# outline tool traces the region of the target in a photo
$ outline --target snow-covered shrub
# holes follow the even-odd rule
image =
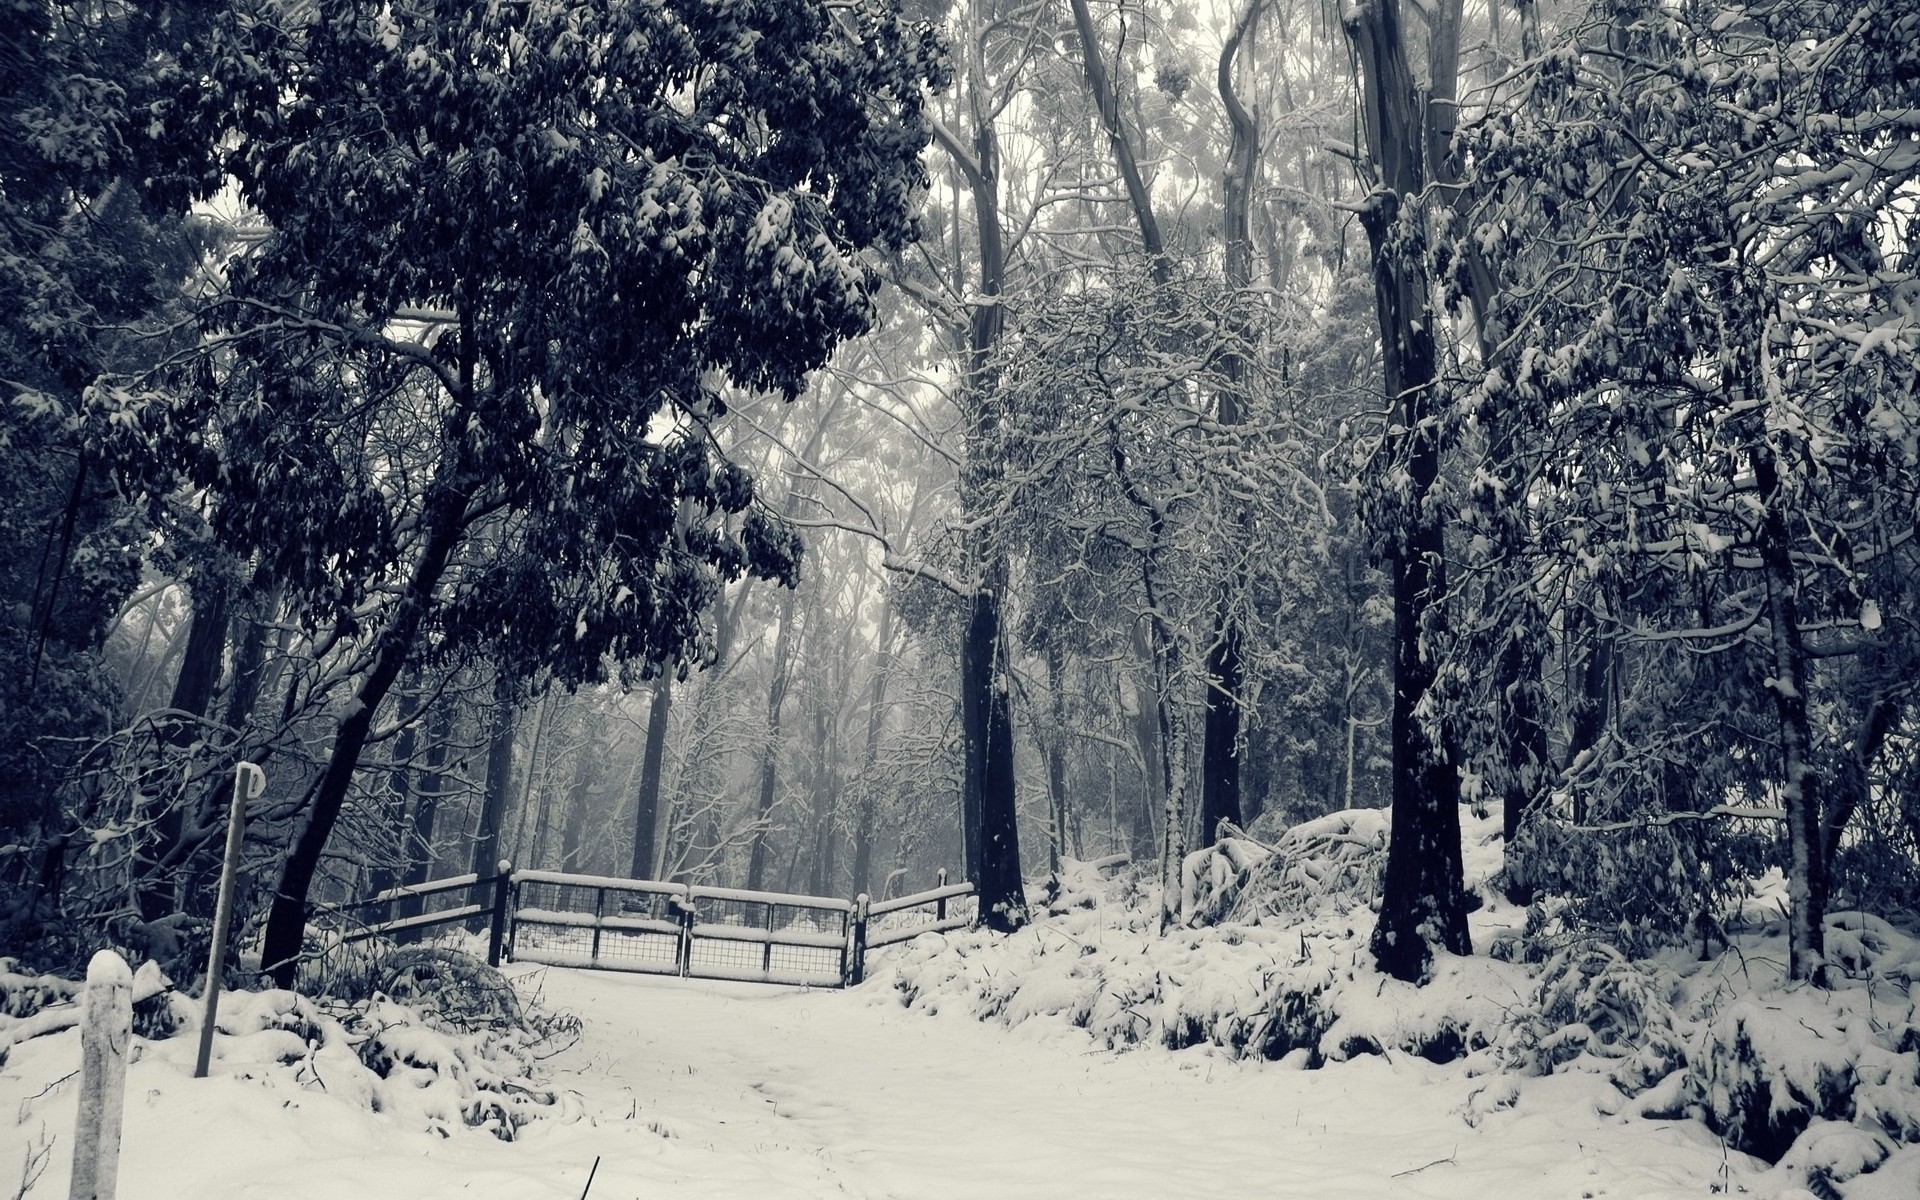
[[[1275,842],[1272,853],[1254,864],[1223,919],[1249,923],[1263,917],[1308,915],[1327,910],[1371,903],[1378,897],[1387,856],[1389,817],[1385,809],[1355,809],[1336,812],[1289,828]]]
[[[1854,1124],[1821,1120],[1813,1122],[1794,1142],[1780,1161],[1780,1166],[1793,1176],[1805,1180],[1808,1189],[1824,1200],[1841,1200],[1840,1185],[1878,1168],[1890,1155],[1892,1144],[1882,1135]]]
[[[503,976],[483,960],[461,951],[438,947],[422,946],[397,949],[375,962],[369,972],[370,987],[377,994],[411,1006],[452,1027],[465,1030],[513,1028],[522,1024],[521,1006],[511,986]]]
[[[137,1036],[154,1041],[168,1039],[185,1026],[199,1024],[199,1010],[193,1002],[179,993],[156,961],[149,960],[142,963],[135,973],[133,983],[132,1030]]]
[[[73,999],[78,991],[78,984],[49,974],[29,974],[22,971],[18,960],[10,957],[0,957],[0,1017],[19,1019],[30,1017],[49,1005],[63,1003]]]
[[[1672,972],[1653,964],[1631,961],[1609,944],[1591,940],[1558,952],[1542,969],[1534,1001],[1508,1034],[1504,1051],[1508,1064],[1534,1073],[1548,1073],[1570,1064],[1601,1071],[1627,1096],[1636,1096],[1686,1064],[1686,1055],[1674,1003],[1681,982]]]
[[[1632,958],[1646,957],[1668,947],[1712,938],[1724,942],[1723,924],[1739,907],[1750,878],[1759,873],[1771,850],[1759,834],[1732,821],[1682,820],[1668,824],[1630,823],[1597,831],[1577,829],[1557,820],[1542,818],[1524,823],[1510,852],[1515,860],[1526,863],[1527,880],[1536,895],[1553,897],[1542,920],[1529,931],[1525,957],[1543,958],[1569,943],[1601,937]]]
[[[1251,876],[1274,855],[1271,849],[1244,837],[1231,836],[1222,838],[1213,845],[1187,855],[1182,864],[1181,921],[1187,926],[1216,924],[1228,915]]]
[[[385,1084],[376,1093],[381,1108],[410,1111],[429,1128],[441,1132],[456,1124],[483,1129],[504,1140],[513,1140],[523,1125],[555,1111],[561,1099],[554,1090],[535,1084],[530,1077],[532,1060],[521,1037],[494,1029],[463,1033],[437,1027],[412,1008],[381,997],[353,1015],[346,1024],[360,1062]]]
[[[1834,1029],[1829,1021],[1805,1022],[1807,1004],[1798,996],[1736,999],[1703,1027],[1690,1058],[1702,1090],[1702,1112],[1707,1124],[1737,1149],[1776,1162],[1815,1120],[1851,1120],[1854,1070],[1868,1044],[1857,1029]]]

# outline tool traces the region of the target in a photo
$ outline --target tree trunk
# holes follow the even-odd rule
[[[655,879],[655,852],[665,745],[672,705],[672,677],[664,670],[654,681],[641,772],[635,804],[635,824],[629,874],[634,879]]]
[[[982,791],[981,876],[977,884],[980,924],[1000,932],[1010,932],[1026,923],[1027,917],[1018,838],[1010,699],[1004,685],[996,680],[986,721],[985,772]]]
[[[404,872],[406,864],[405,844],[408,810],[413,786],[411,761],[416,751],[419,702],[418,680],[414,677],[402,686],[397,706],[398,730],[394,737],[388,770],[387,793],[378,824],[384,835],[377,849],[384,854],[391,845],[393,857],[377,862],[369,874],[367,889],[370,894],[391,889]]]
[[[1240,789],[1241,692],[1244,682],[1241,631],[1229,596],[1222,597],[1217,608],[1214,641],[1209,653],[1202,758],[1201,845],[1213,845],[1221,822],[1243,823]],[[1223,224],[1225,283],[1230,293],[1245,293],[1252,285],[1253,251],[1250,223],[1250,201],[1258,170],[1260,147],[1258,124],[1238,98],[1233,85],[1233,66],[1253,37],[1266,0],[1253,0],[1231,31],[1218,60],[1217,87],[1230,121],[1230,145],[1223,176]],[[1233,345],[1222,366],[1228,383],[1217,395],[1217,416],[1222,427],[1239,425],[1245,405],[1244,383],[1247,363],[1238,346],[1248,340],[1248,331],[1236,321]],[[1237,570],[1226,586],[1232,590],[1245,584]]]
[[[305,929],[307,899],[324,850],[345,801],[376,710],[398,678],[462,532],[468,497],[464,491],[449,489],[434,496],[428,505],[427,537],[422,554],[385,630],[378,637],[368,672],[338,725],[326,767],[316,786],[308,822],[288,855],[264,931],[261,963],[280,988],[293,987]]]
[[[1393,409],[1395,431],[1383,451],[1387,462],[1404,467],[1409,483],[1386,554],[1393,589],[1395,665],[1392,713],[1392,832],[1380,914],[1371,947],[1381,970],[1405,981],[1423,981],[1431,963],[1430,939],[1457,955],[1471,952],[1462,889],[1458,773],[1421,717],[1437,674],[1425,645],[1443,632],[1446,590],[1443,528],[1425,506],[1440,469],[1433,318],[1419,254],[1402,243],[1419,228],[1419,213],[1408,209],[1425,188],[1425,111],[1406,56],[1399,0],[1375,0],[1347,9],[1346,28],[1363,74],[1363,123],[1378,182],[1361,218],[1372,250],[1376,310],[1383,351],[1386,396]],[[1441,27],[1449,15],[1457,32],[1459,0],[1442,0]],[[1436,44],[1436,68],[1447,57]]]
[[[974,593],[962,652],[961,711],[965,775],[963,780],[962,825],[966,878],[978,883],[982,877],[984,848],[983,825],[990,747],[989,718],[994,690],[993,670],[998,634],[998,609],[992,594],[983,588]]]
[[[868,724],[855,829],[855,851],[852,886],[855,895],[870,894],[874,829],[877,805],[875,800],[874,777],[880,743],[885,724],[885,698],[892,665],[892,649],[894,614],[893,606],[889,597],[883,602],[876,644],[876,655],[869,699]]]
[[[1128,197],[1156,283],[1164,285],[1169,279],[1169,266],[1152,202],[1150,188],[1138,164],[1130,136],[1122,121],[1118,94],[1106,69],[1097,33],[1087,0],[1069,0],[1082,50],[1084,73],[1088,88],[1097,108]]]
[[[264,763],[267,748],[248,743],[249,726],[267,677],[267,637],[278,608],[278,594],[255,587],[249,590],[243,622],[246,629],[236,648],[230,678],[220,720],[232,739],[229,750],[234,759]],[[188,837],[193,844],[189,854],[183,901],[184,910],[198,917],[212,918],[222,864],[222,840],[214,835],[225,826],[221,819],[230,798],[230,777],[224,772],[201,792]]]
[[[999,669],[1000,594],[1007,572],[1004,552],[994,543],[991,529],[971,519],[982,515],[995,464],[993,448],[997,419],[992,407],[998,384],[991,358],[1004,324],[1005,245],[1000,225],[998,192],[999,152],[980,45],[985,29],[971,28],[967,57],[967,96],[972,118],[971,151],[940,126],[934,132],[964,177],[974,206],[979,270],[965,346],[964,394],[967,402],[967,462],[961,478],[961,507],[970,524],[966,550],[972,581],[968,626],[963,639],[960,670],[963,759],[961,808],[967,874],[977,885],[982,922],[992,927],[1009,930],[1026,920],[1021,884],[1010,717]]]
[[[230,583],[216,570],[203,570],[193,582],[191,622],[180,667],[160,729],[165,744],[184,750],[208,735],[204,724],[220,675],[229,629]],[[155,821],[151,866],[136,891],[142,920],[155,921],[181,908],[183,873],[179,869],[190,853],[188,809],[193,803],[185,793],[172,793]]]
[[[1049,637],[1045,648],[1048,673],[1049,709],[1044,749],[1046,760],[1050,813],[1049,870],[1057,875],[1061,866],[1061,859],[1067,855],[1067,809],[1065,749],[1066,724],[1064,651],[1059,646],[1058,639]]]
[[[516,686],[510,676],[501,671],[496,677],[488,745],[486,781],[469,870],[483,878],[496,874],[502,851],[503,833],[511,790],[517,717]]]
[[[781,712],[789,682],[795,592],[788,590],[782,597],[779,628],[775,644],[773,677],[769,688],[766,734],[762,749],[754,832],[749,858],[747,889],[757,890],[763,886],[766,868],[768,827],[777,793],[778,756],[780,748]]]
[[[1154,681],[1151,655],[1145,635],[1136,623],[1133,635],[1134,650],[1141,664],[1137,677],[1135,709],[1131,719],[1136,747],[1140,755],[1141,783],[1137,801],[1128,811],[1128,851],[1134,862],[1144,862],[1155,854],[1154,799],[1160,795],[1164,773],[1161,729],[1158,714],[1160,710],[1159,689]]]
[[[529,846],[529,822],[538,825],[545,807],[546,764],[541,757],[546,748],[552,720],[552,692],[542,695],[535,720],[527,760],[513,819],[514,835],[507,847],[505,858],[523,866],[527,865],[523,857]]]
[[[1788,893],[1790,899],[1788,977],[1827,987],[1828,976],[1824,944],[1824,919],[1830,884],[1819,775],[1813,760],[1813,740],[1807,701],[1809,682],[1805,669],[1806,657],[1797,612],[1798,583],[1781,495],[1778,466],[1772,446],[1763,444],[1752,452],[1753,467],[1762,508],[1759,549],[1766,577],[1769,626],[1766,688],[1771,694],[1778,721],[1782,765],[1781,802],[1786,814],[1789,848]]]
[[[1566,772],[1584,771],[1583,757],[1595,751],[1612,720],[1612,680],[1614,668],[1615,645],[1613,634],[1597,630],[1581,668],[1580,695],[1575,703]],[[1589,818],[1586,790],[1577,783],[1570,783],[1569,789],[1572,799],[1572,818],[1575,824],[1585,823]]]
[[[1504,750],[1500,783],[1504,840],[1506,844],[1506,890],[1509,901],[1521,905],[1531,904],[1533,889],[1524,857],[1514,846],[1516,835],[1538,801],[1544,796],[1550,752],[1546,725],[1541,715],[1540,678],[1543,666],[1538,643],[1530,628],[1519,624],[1507,630],[1496,664],[1494,678],[1498,739]],[[1531,601],[1522,600],[1528,611],[1532,613]]]
[[[409,886],[428,882],[436,863],[435,844],[437,811],[445,780],[444,770],[453,728],[453,720],[450,703],[442,696],[432,710],[427,737],[424,767],[415,790],[406,836],[402,842],[404,865],[401,883]],[[424,898],[411,896],[402,899],[396,906],[395,916],[402,918],[419,915],[424,909]],[[405,944],[418,940],[425,930],[401,930],[395,936],[395,941]]]

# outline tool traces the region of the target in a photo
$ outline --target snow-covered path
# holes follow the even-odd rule
[[[121,1194],[131,1200],[262,1198],[297,1200],[580,1197],[596,1155],[592,1200],[857,1197],[866,1200],[1247,1197],[1457,1197],[1463,1200],[1704,1197],[1723,1169],[1720,1145],[1695,1123],[1624,1122],[1595,1113],[1593,1076],[1528,1080],[1519,1106],[1467,1123],[1468,1098],[1487,1081],[1417,1060],[1369,1058],[1310,1073],[1271,1063],[1235,1063],[1211,1050],[1106,1052],[1056,1021],[1034,1021],[1010,1030],[957,1015],[903,1011],[881,984],[842,994],[637,977],[518,967],[511,972],[587,1022],[582,1042],[552,1063],[557,1084],[577,1094],[582,1120],[536,1122],[515,1145],[465,1131],[443,1141],[314,1086],[225,1077],[187,1079],[191,1038],[155,1044],[129,1077]],[[33,1095],[71,1067],[78,1048],[71,1033],[24,1043],[0,1078],[7,1150],[0,1167],[11,1175],[28,1140],[53,1138],[53,1165],[28,1197],[64,1196],[73,1102],[70,1087]],[[1769,1182],[1736,1154],[1732,1182],[1765,1192]]]
[[[1365,1059],[1315,1073],[1229,1060],[1210,1050],[1111,1054],[1049,1021],[1005,1029],[954,1016],[902,1012],[884,990],[830,994],[553,971],[547,992],[589,1019],[589,1035],[566,1062],[597,1125],[568,1134],[600,1155],[607,1196],[656,1195],[662,1181],[675,1196],[936,1198],[1265,1196],[1342,1197],[1549,1197],[1702,1195],[1721,1162],[1720,1146],[1695,1125],[1617,1124],[1594,1113],[1585,1079],[1533,1081],[1527,1104],[1469,1127],[1461,1114],[1479,1082],[1421,1061]]]

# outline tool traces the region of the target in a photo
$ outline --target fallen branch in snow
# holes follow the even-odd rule
[[[1457,1154],[1457,1145],[1455,1151],[1447,1157],[1429,1162],[1418,1167],[1410,1168],[1393,1174],[1390,1178],[1399,1178],[1412,1175],[1438,1165],[1451,1164],[1456,1164]]]

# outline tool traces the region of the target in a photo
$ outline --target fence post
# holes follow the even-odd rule
[[[947,898],[943,895],[936,900],[936,921],[944,921],[947,916]],[[937,872],[937,887],[943,889],[947,886],[948,873],[946,868],[942,867]]]
[[[767,937],[763,947],[763,958],[762,971],[763,975],[770,975],[771,969],[771,952],[773,944],[773,935],[775,920],[775,906],[768,902],[765,906],[766,912],[766,920],[765,925]]]
[[[81,1031],[82,1063],[69,1200],[113,1200],[116,1190],[127,1059],[131,1041],[132,975],[125,961],[112,950],[101,950],[90,960],[84,992]]]
[[[856,896],[851,945],[851,962],[844,974],[853,986],[864,982],[864,958],[866,947],[870,902],[869,895],[863,892]]]
[[[594,913],[595,921],[591,936],[590,955],[590,962],[596,964],[598,960],[602,935],[601,922],[604,917],[605,888],[596,888],[596,895]]]
[[[683,978],[690,974],[692,944],[695,919],[695,909],[690,885],[683,885],[683,892],[678,899],[680,929],[679,944],[677,950],[679,973]]]
[[[223,980],[225,957],[232,919],[236,886],[243,846],[246,801],[260,796],[265,791],[266,776],[257,764],[243,761],[237,764],[230,806],[228,833],[216,905],[194,1078],[204,1078],[208,1073],[212,1043],[216,1027],[219,995]]]
[[[487,960],[489,966],[497,968],[500,964],[507,919],[512,867],[510,861],[503,859],[498,864],[499,873],[495,880]]]

